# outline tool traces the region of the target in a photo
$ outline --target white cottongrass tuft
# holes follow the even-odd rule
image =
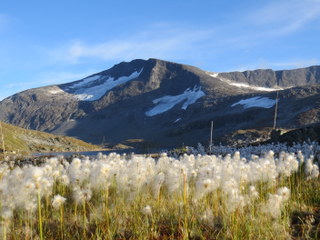
[[[148,205],[144,207],[141,211],[141,213],[147,216],[152,216],[152,210],[150,206]]]
[[[319,168],[317,164],[313,163],[314,157],[312,154],[306,161],[305,164],[305,173],[307,177],[307,180],[314,179],[312,178],[317,178],[319,175]]]
[[[200,220],[205,224],[211,227],[214,227],[215,221],[215,220],[212,209],[206,209],[202,215],[201,214]]]
[[[164,182],[165,178],[165,177],[164,173],[161,172],[155,176],[154,179],[154,180],[152,184],[152,191],[154,198],[157,198],[158,197],[160,193],[160,189]]]
[[[56,208],[56,210],[61,208],[61,206],[65,203],[66,199],[67,198],[60,196],[62,195],[55,195],[52,201],[52,205],[55,210]]]
[[[277,192],[277,193],[280,197],[281,195],[282,201],[286,201],[289,200],[290,196],[290,189],[286,187],[282,187],[278,189]]]
[[[273,218],[277,218],[281,215],[281,211],[285,203],[289,200],[290,196],[290,191],[287,187],[283,187],[278,189],[276,194],[269,194],[268,200],[267,201],[265,205],[263,205],[261,209],[263,213],[264,213],[272,217]]]
[[[74,187],[73,197],[76,203],[78,204],[82,204],[91,200],[92,196],[92,190],[88,187],[84,189],[81,189],[77,187],[75,189]]]
[[[4,209],[6,210],[2,210],[1,214],[1,218],[6,221],[10,220],[13,216],[13,211],[10,209]]]

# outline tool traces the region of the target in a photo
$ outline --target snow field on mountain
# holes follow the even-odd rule
[[[57,87],[50,87],[50,89],[48,91],[49,93],[54,95],[57,94],[64,92],[63,91],[63,90]]]
[[[153,104],[157,104],[153,108],[146,112],[146,116],[151,117],[165,112],[171,109],[176,105],[180,103],[184,102],[181,108],[181,109],[185,110],[187,109],[189,105],[194,104],[197,100],[205,95],[205,94],[201,89],[201,87],[199,87],[195,86],[192,90],[189,88],[185,90],[182,94],[174,96],[166,96],[153,100]]]
[[[255,107],[265,108],[269,108],[273,107],[276,103],[276,100],[271,99],[267,97],[263,97],[257,96],[259,97],[254,97],[246,99],[241,100],[231,105],[231,107],[234,107],[238,105],[242,105],[244,109]]]
[[[226,78],[221,77],[220,78],[219,73],[215,73],[207,72],[207,74],[215,78],[218,78],[219,80],[228,84],[231,86],[234,86],[240,88],[245,88],[254,90],[259,91],[271,92],[274,91],[283,90],[283,88],[278,88],[280,87],[275,88],[271,88],[255,86],[244,83],[242,83],[234,82]]]
[[[166,237],[173,239],[186,239],[194,237],[205,239],[212,237],[252,239],[272,239],[273,235],[280,239],[287,239],[290,235],[290,215],[292,211],[298,211],[309,207],[311,197],[320,196],[318,179],[319,169],[316,160],[320,150],[319,145],[309,145],[296,152],[285,152],[286,147],[275,152],[261,146],[261,154],[245,158],[237,151],[232,154],[220,155],[185,155],[175,159],[163,153],[158,159],[140,155],[100,154],[91,159],[87,157],[68,160],[62,157],[51,158],[38,165],[27,165],[17,166],[12,162],[0,162],[0,195],[1,199],[0,216],[0,232],[3,239],[30,239],[34,238],[67,239],[110,239],[121,238],[144,239],[162,239]]]
[[[74,97],[81,101],[94,101],[99,99],[108,91],[120,85],[137,78],[141,73],[143,71],[143,67],[139,72],[137,71],[133,72],[131,75],[127,76],[120,77],[116,79],[112,77],[108,77],[99,75],[94,75],[96,76],[89,77],[77,83],[75,83],[66,90],[73,90]],[[102,83],[96,84],[96,83],[98,81]]]

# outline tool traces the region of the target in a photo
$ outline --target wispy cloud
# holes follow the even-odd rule
[[[84,59],[92,59],[92,58],[104,60],[129,60],[135,58],[148,58],[152,57],[165,58],[175,58],[175,56],[181,57],[190,54],[191,51],[196,51],[203,46],[203,43],[212,37],[213,30],[208,30],[173,28],[167,28],[156,26],[156,27],[133,34],[129,36],[125,36],[120,39],[111,39],[98,43],[88,43],[84,41],[77,40],[65,45],[50,51],[50,54],[59,61],[62,60],[68,63],[76,64],[86,60]]]
[[[311,27],[320,30],[320,0],[306,0],[302,1],[298,0],[277,0],[275,1],[266,1],[262,4],[254,5],[248,12],[235,16],[229,24],[220,28],[223,38],[224,43],[229,44],[230,47],[234,49],[253,49],[258,46],[264,45],[274,39],[284,39],[292,34],[302,34],[301,32]]]
[[[146,59],[151,58],[159,58],[178,62],[182,60],[186,63],[196,65],[200,63],[199,67],[208,66],[208,61],[213,62],[220,59],[235,58],[244,55],[248,59],[252,55],[260,68],[268,68],[279,67],[266,57],[268,52],[273,51],[278,53],[282,51],[270,41],[274,39],[284,44],[290,35],[305,29],[309,26],[317,27],[316,22],[320,22],[320,0],[274,0],[255,4],[248,12],[231,15],[230,22],[206,24],[202,26],[168,23],[162,23],[146,25],[144,29],[134,32],[127,32],[120,35],[110,36],[94,41],[83,38],[67,41],[58,46],[46,46],[40,50],[47,56],[43,59],[49,59],[51,65],[73,65],[82,66],[99,64],[103,62],[109,65],[121,61],[126,61],[138,58]],[[306,66],[298,61],[283,61],[289,63],[281,65],[287,67]],[[259,58],[264,58],[269,60],[259,62]],[[303,58],[308,56],[299,56]]]
[[[298,0],[279,0],[264,6],[248,17],[248,20],[253,24],[262,28],[265,32],[265,34],[274,35],[279,35],[292,33],[296,31],[300,30],[308,24],[320,19],[320,0],[306,0],[302,1]]]

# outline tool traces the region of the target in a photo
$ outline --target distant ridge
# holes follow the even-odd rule
[[[282,70],[274,71],[271,69],[260,69],[251,71],[235,72],[223,73],[219,73],[219,76],[229,79],[234,82],[245,83],[256,85],[263,87],[273,87],[277,86],[286,88],[291,87],[303,86],[307,85],[320,84],[320,66],[312,66],[304,68],[300,68],[291,70]]]

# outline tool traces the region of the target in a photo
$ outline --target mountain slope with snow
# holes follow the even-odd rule
[[[81,101],[94,101],[99,99],[112,89],[118,86],[136,78],[139,76],[143,69],[138,72],[136,71],[128,76],[123,76],[116,79],[112,77],[108,77],[97,75],[90,77],[84,79],[64,89],[67,92],[73,94],[75,98]]]
[[[153,103],[157,105],[145,113],[147,117],[151,117],[156,115],[161,114],[171,109],[176,105],[182,102],[184,102],[181,108],[181,109],[185,110],[187,109],[189,105],[193,104],[200,98],[206,95],[205,94],[202,90],[201,92],[201,86],[200,88],[195,86],[192,91],[189,88],[185,90],[182,94],[174,96],[166,96],[153,100]]]
[[[270,69],[261,69],[250,71],[239,72],[219,73],[218,76],[229,80],[233,82],[254,85],[261,87],[273,88],[278,87],[283,88],[287,88],[317,84],[320,84],[320,66],[311,66],[309,67],[290,70],[286,70],[274,71]]]
[[[58,134],[76,137],[85,141],[98,144],[107,143],[111,146],[119,143],[146,148],[155,147],[168,147],[179,146],[183,144],[194,145],[198,142],[207,143],[210,124],[213,120],[215,126],[214,135],[216,140],[228,133],[241,129],[271,127],[273,123],[274,108],[277,92],[279,96],[278,105],[279,109],[277,125],[281,127],[294,128],[320,122],[320,90],[319,86],[320,78],[320,68],[316,66],[307,68],[287,71],[258,70],[253,71],[226,73],[215,73],[204,71],[196,67],[155,59],[144,60],[139,59],[129,62],[122,62],[107,70],[97,73],[75,82],[32,89],[16,94],[0,102],[0,120],[23,127]]]

